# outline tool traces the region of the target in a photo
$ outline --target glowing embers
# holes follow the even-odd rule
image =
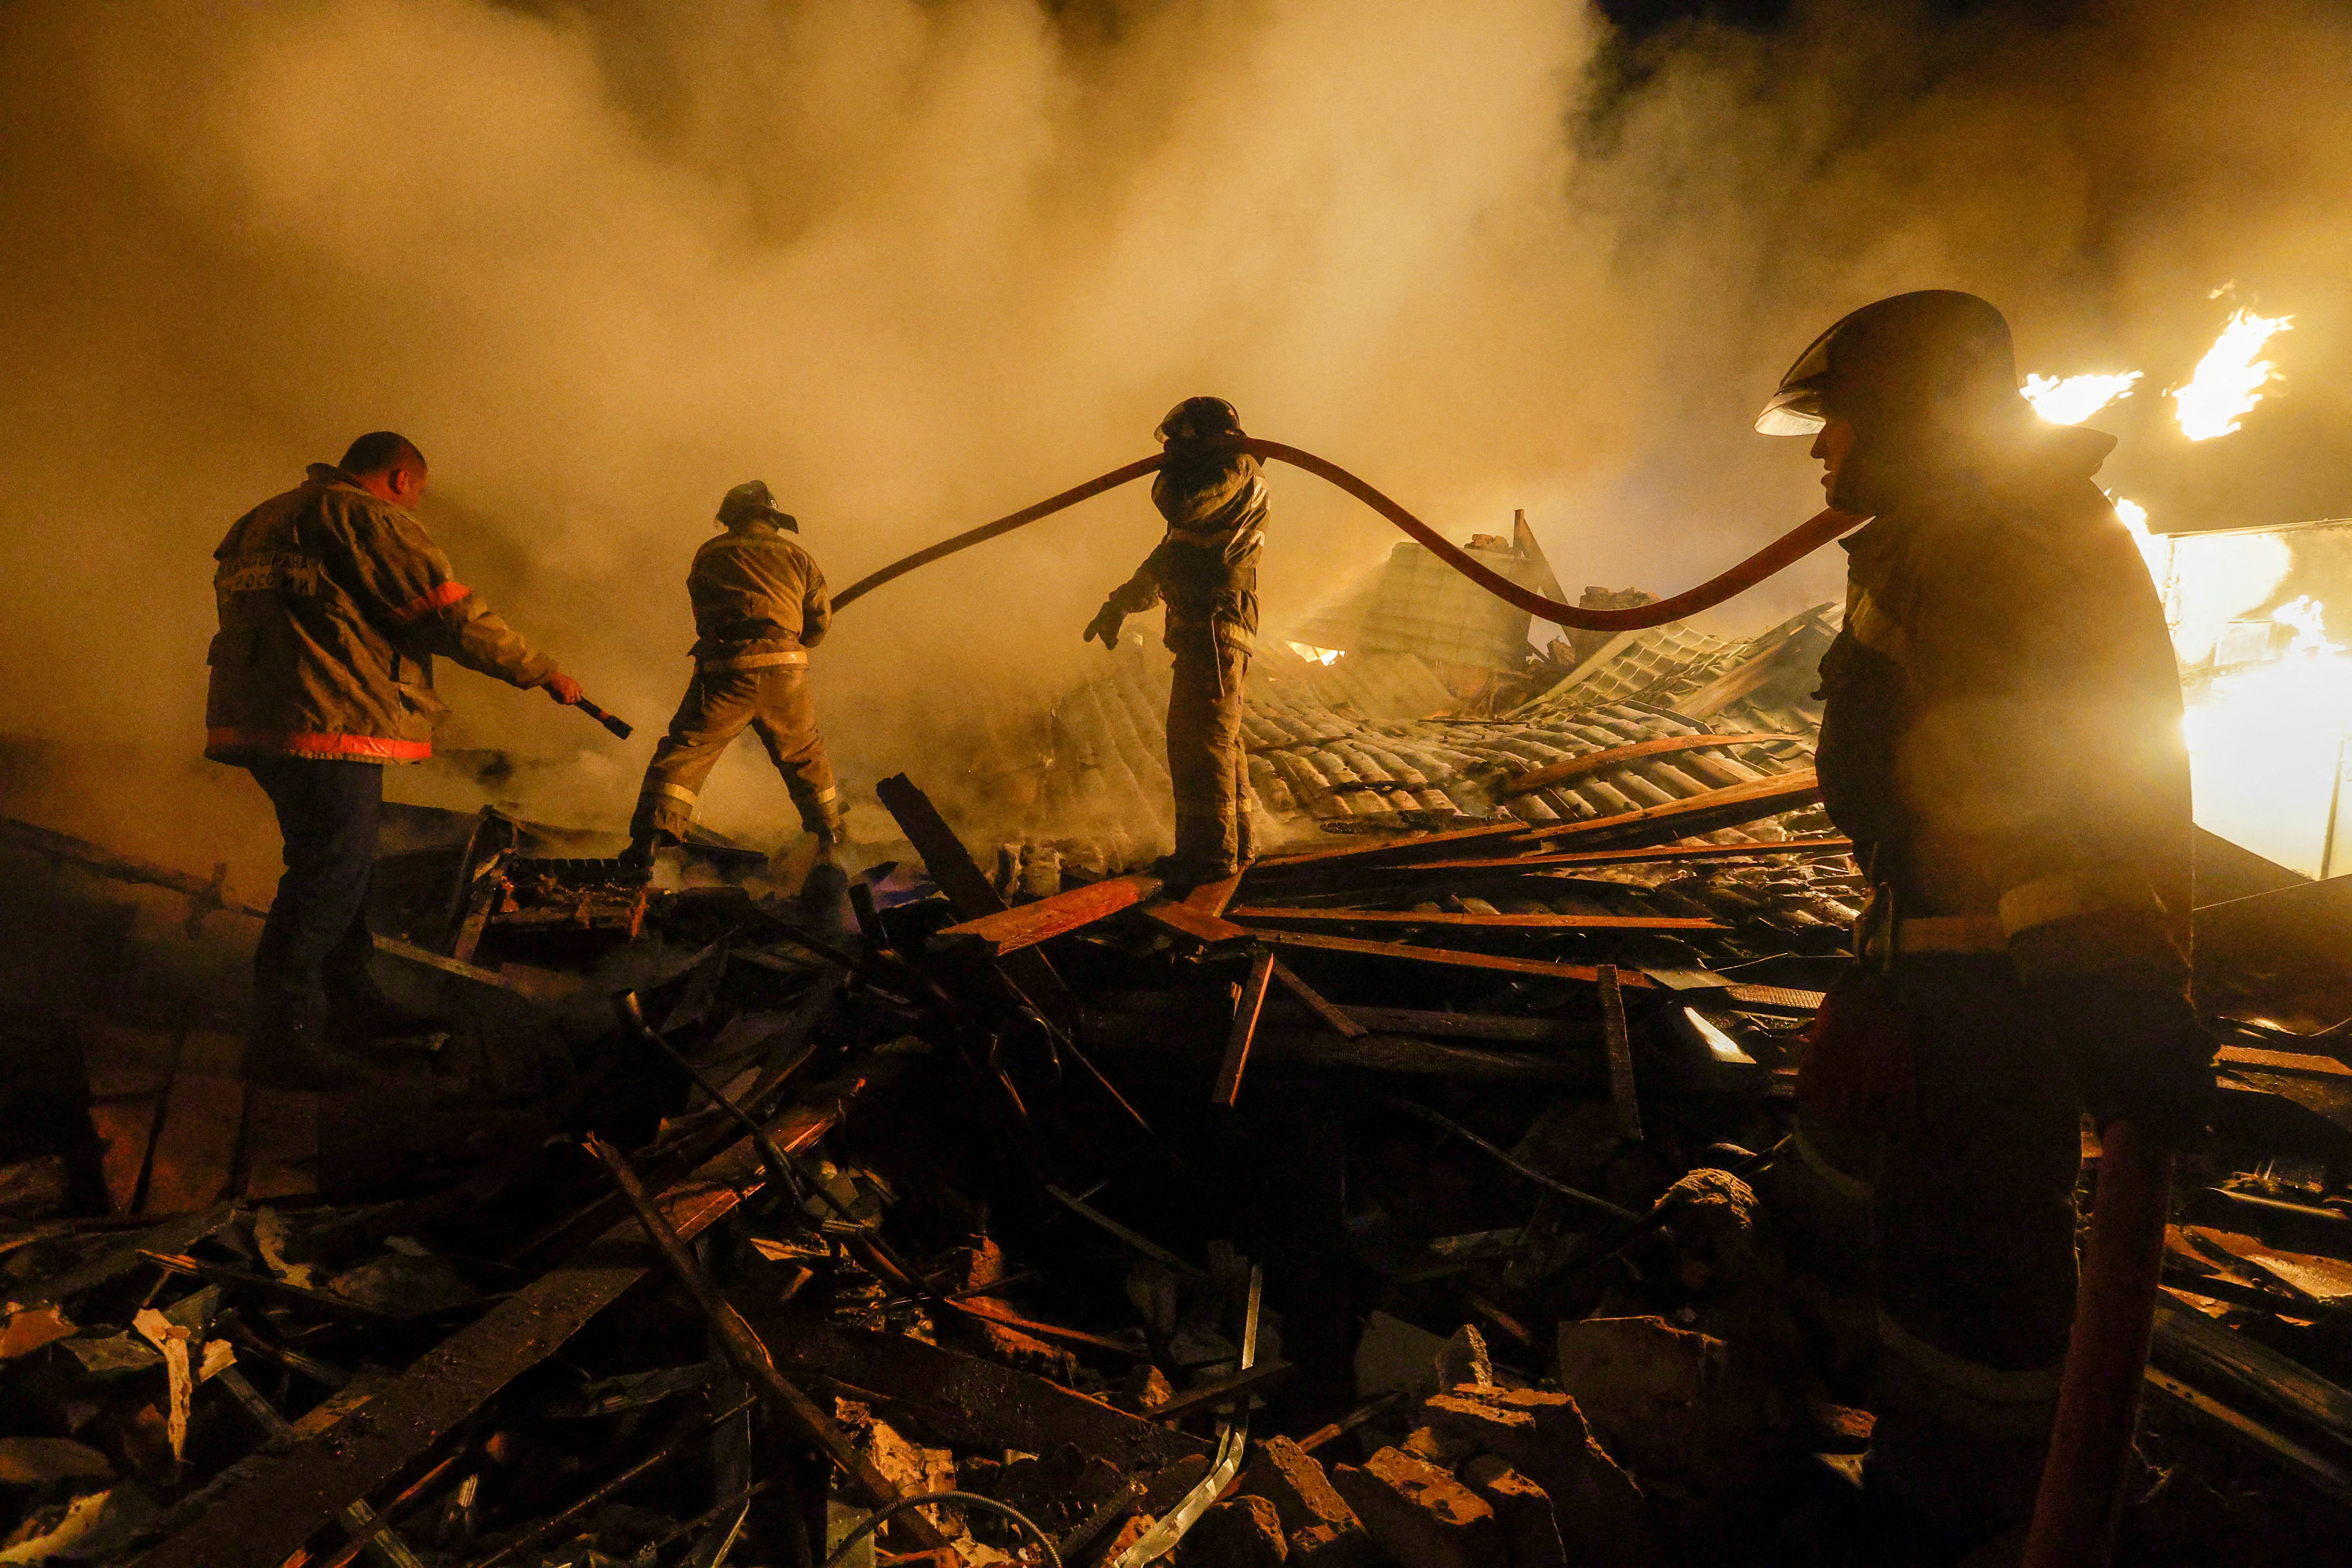
[[[1286,647],[1303,659],[1308,662],[1327,667],[1335,664],[1344,657],[1344,650],[1320,647],[1300,642],[1292,641],[1285,643]]]
[[[2293,317],[2262,318],[2242,308],[2233,313],[2218,339],[2200,363],[2189,382],[2168,394],[2176,401],[2179,424],[2189,439],[2199,442],[2239,430],[2241,418],[2263,399],[2262,388],[2273,378],[2273,365],[2269,360],[2258,358],[2273,334],[2292,328]]]
[[[2059,378],[2028,374],[2022,394],[2042,418],[2061,425],[2077,425],[2110,403],[2130,395],[2133,384],[2143,378],[2143,372],[2135,371],[2116,374],[2095,374]]]

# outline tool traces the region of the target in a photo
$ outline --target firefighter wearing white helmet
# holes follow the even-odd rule
[[[1235,408],[1221,397],[1195,396],[1172,408],[1155,434],[1164,443],[1165,459],[1153,482],[1152,500],[1168,525],[1162,540],[1130,579],[1112,593],[1083,635],[1115,649],[1125,616],[1164,604],[1164,642],[1174,657],[1165,737],[1174,805],[1175,848],[1159,868],[1179,889],[1228,876],[1254,857],[1245,756],[1242,742],[1243,687],[1258,625],[1256,572],[1267,514],[1267,489],[1257,460],[1240,447],[1244,432]]]
[[[754,479],[727,491],[716,516],[724,531],[702,544],[686,582],[698,636],[689,653],[696,667],[679,707],[647,770],[631,826],[632,843],[623,860],[640,875],[648,874],[659,847],[683,840],[703,784],[724,750],[749,727],[757,733],[786,784],[803,826],[829,847],[842,837],[843,811],[808,684],[809,654],[829,629],[832,609],[824,577],[809,552],[796,540],[797,519],[779,509],[767,484]]]
[[[2191,822],[2180,691],[2162,608],[2133,540],[2092,478],[2116,443],[2112,436],[2041,422],[2020,394],[2007,321],[1981,298],[1939,289],[1888,298],[1847,316],[1807,348],[1757,419],[1760,432],[1811,435],[1832,505],[1874,520],[1852,536],[1845,624],[1821,665],[1824,716],[1817,758],[1824,801],[1875,887],[1857,932],[1858,976],[1832,991],[1799,1080],[1796,1153],[1774,1176],[1792,1239],[1825,1274],[1846,1263],[1877,1295],[1879,1393],[1864,1489],[1894,1517],[1960,1546],[2018,1528],[2032,1509],[2074,1318],[2079,1118],[2126,1119],[2174,1147],[2196,1137],[2207,1116],[2212,1047],[2187,997]]]

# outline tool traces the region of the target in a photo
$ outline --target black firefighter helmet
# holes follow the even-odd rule
[[[798,532],[797,519],[776,507],[771,489],[764,481],[753,480],[736,486],[726,493],[717,513],[717,521],[723,525],[731,526],[740,521],[755,519],[769,521],[782,528]]]
[[[1243,436],[1244,432],[1235,407],[1229,402],[1217,396],[1202,395],[1189,397],[1171,408],[1156,431],[1154,437],[1163,442]]]
[[[2016,422],[2031,411],[2020,394],[2011,329],[1999,310],[1982,298],[1955,290],[1921,290],[1884,299],[1850,313],[1823,332],[1799,356],[1756,419],[1756,429],[1767,435],[1811,435],[1832,418],[1849,419],[1867,432],[1895,425],[1999,426]]]

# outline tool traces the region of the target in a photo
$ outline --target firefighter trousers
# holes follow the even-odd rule
[[[379,763],[274,756],[245,764],[271,802],[282,831],[284,869],[255,952],[256,1017],[264,1030],[295,1022],[323,1023],[331,1007],[373,1002],[379,994],[366,968],[374,945],[366,921],[366,906],[378,845],[383,769]]]
[[[1197,631],[1188,626],[1170,638],[1174,659],[1166,727],[1167,757],[1173,794],[1176,858],[1202,871],[1225,875],[1254,856],[1253,830],[1248,812],[1246,753],[1242,741],[1243,684],[1249,660],[1248,652],[1222,645],[1205,626]]]
[[[785,784],[806,829],[827,833],[838,816],[836,783],[817,723],[804,664],[744,668],[698,668],[647,769],[630,829],[635,839],[660,833],[683,840],[702,786],[725,749],[748,727],[756,731]]]
[[[2030,1016],[2005,954],[1902,956],[1885,978],[1849,983],[1832,994],[1801,1072],[1793,1182],[1812,1187],[1814,1203],[1785,1205],[1799,1252],[1867,1258],[1853,1282],[1874,1290],[1877,1317],[1875,1426],[1864,1470],[1868,1482],[1940,1528],[1964,1537],[1989,1535],[2030,1515],[2055,1405],[2076,1294],[2074,1189],[2080,1163],[2078,1097],[2059,1056]]]

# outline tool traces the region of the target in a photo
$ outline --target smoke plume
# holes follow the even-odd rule
[[[1801,446],[1750,434],[1751,412],[1805,340],[1853,305],[1910,287],[1965,287],[2009,310],[2029,370],[2147,370],[2143,392],[2095,422],[2128,437],[2111,474],[2152,510],[2263,521],[2323,510],[2346,468],[2342,217],[2352,159],[2347,23],[2317,5],[2239,12],[2183,3],[1938,13],[1851,3],[1804,7],[1768,33],[1691,24],[1631,39],[1575,5],[1527,0],[1191,0],[1047,7],[1009,0],[493,4],[478,0],[257,1],[243,5],[19,4],[0,16],[0,517],[12,550],[0,583],[0,731],[199,749],[212,549],[231,520],[369,427],[404,430],[435,463],[425,515],[468,582],[640,731],[625,746],[539,698],[450,670],[443,746],[536,760],[507,783],[562,820],[618,823],[688,670],[684,566],[729,485],[767,479],[838,587],[910,550],[1143,454],[1159,415],[1187,394],[1229,395],[1252,428],[1349,465],[1459,538],[1527,509],[1564,581],[1675,590],[1728,563],[1820,504]],[[845,612],[815,675],[827,732],[852,784],[929,762],[954,726],[1024,707],[1088,668],[1078,628],[1158,534],[1140,486],[913,575]],[[2165,421],[2159,386],[2185,375],[2234,298],[2299,316],[2279,355],[2290,379],[2237,435],[2191,451]],[[1307,478],[1280,469],[1263,592],[1276,631],[1385,551],[1394,532]],[[713,825],[776,837],[784,795],[747,747],[706,797]],[[1834,551],[1716,616],[1753,629],[1837,591]]]

